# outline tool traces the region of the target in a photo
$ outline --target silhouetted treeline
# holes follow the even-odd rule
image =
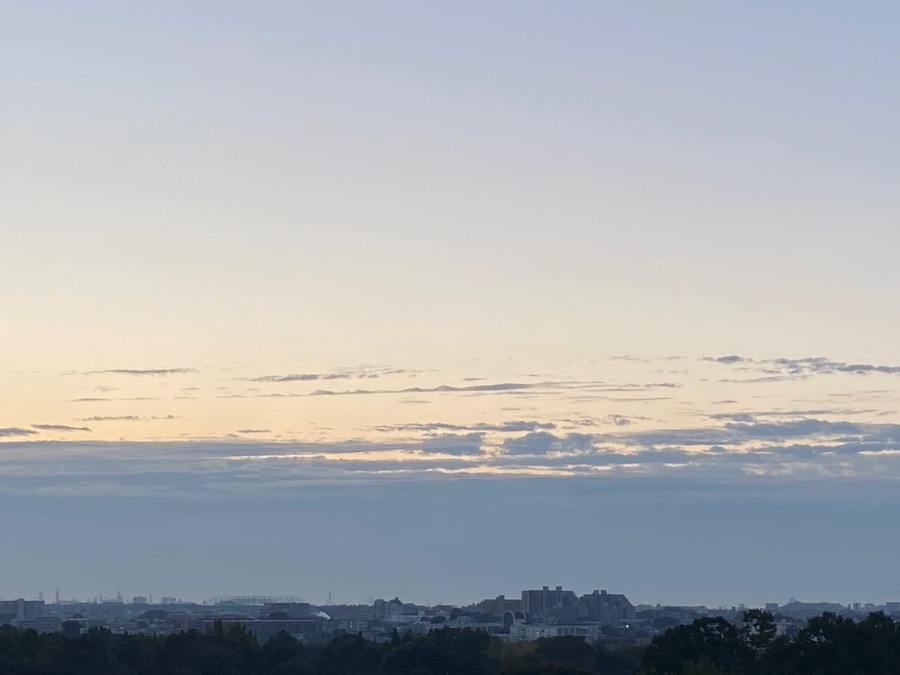
[[[469,629],[444,629],[420,636],[393,636],[392,641],[379,645],[355,635],[342,635],[324,643],[302,643],[287,634],[278,634],[262,645],[240,624],[217,625],[207,633],[189,632],[164,636],[122,635],[95,628],[76,638],[0,626],[0,675],[21,673],[155,675],[271,674],[322,675],[592,675],[665,675],[795,675],[858,675],[900,674],[900,626],[880,612],[858,622],[828,613],[813,619],[793,638],[777,637],[772,614],[752,609],[737,626],[721,618],[705,618],[674,628],[655,638],[649,647],[604,648],[573,637],[548,638],[526,643],[509,643]]]
[[[645,652],[642,664],[642,675],[835,675],[877,675],[900,674],[900,625],[879,611],[858,622],[829,612],[814,618],[793,638],[776,636],[776,628],[771,613],[758,610],[744,612],[744,621],[736,626],[720,618],[704,618],[696,620],[690,625],[676,627],[655,638]]]
[[[60,634],[39,634],[32,630],[20,631],[7,626],[0,628],[0,675],[24,673],[154,675],[270,674],[275,675],[386,675],[390,674],[439,675],[519,675],[543,673],[608,673],[616,675],[633,673],[640,662],[641,648],[612,652],[575,638],[542,639],[535,642],[509,644],[476,630],[442,629],[423,636],[400,636],[395,633],[390,643],[376,644],[356,635],[342,635],[324,643],[305,644],[282,632],[261,645],[241,624],[217,624],[208,634],[194,631],[164,636],[120,635],[97,627],[74,639]]]

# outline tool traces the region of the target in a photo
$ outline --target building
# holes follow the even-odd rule
[[[571,618],[575,618],[575,610],[578,604],[577,596],[573,591],[563,590],[561,586],[557,586],[552,591],[548,586],[544,586],[539,590],[523,590],[521,594],[521,608],[531,621],[548,617],[552,615],[562,619],[562,615],[573,614]]]
[[[18,619],[33,619],[43,617],[45,604],[43,600],[27,600],[20,598],[16,600],[0,601],[0,615]]]
[[[604,590],[594,590],[591,594],[582,596],[581,601],[587,609],[587,619],[605,624],[615,624],[623,621],[634,620],[635,616],[635,611],[632,604],[623,594],[611,594]]]
[[[500,595],[493,599],[487,599],[483,600],[476,605],[476,609],[481,613],[499,616],[503,615],[506,611],[522,611],[522,605],[523,603],[521,599],[507,599],[504,595]]]
[[[33,629],[40,633],[53,633],[61,631],[61,621],[59,617],[55,616],[39,616],[41,617],[24,618],[20,618],[13,620],[13,625],[17,628],[22,630],[29,629]]]
[[[552,638],[566,636],[573,636],[580,637],[589,642],[596,642],[604,637],[600,626],[595,624],[580,625],[540,624],[512,624],[509,628],[509,641],[514,642],[531,641],[543,638]]]

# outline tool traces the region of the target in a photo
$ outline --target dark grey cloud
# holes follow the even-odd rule
[[[91,432],[90,428],[82,426],[74,426],[62,424],[33,424],[32,427],[42,431],[48,431],[69,432],[78,431]]]
[[[447,434],[439,435],[427,438],[421,441],[421,445],[422,449],[428,452],[437,452],[456,455],[474,455],[482,453],[482,444],[484,436],[482,433],[473,432],[465,434]]]
[[[513,439],[508,439],[503,442],[503,449],[507,454],[516,455],[545,455],[553,450],[559,439],[553,434],[546,432],[533,432],[521,437]]]
[[[6,427],[4,428],[0,428],[0,437],[8,437],[25,436],[34,435],[39,433],[31,429],[16,427]]]
[[[260,429],[249,428],[245,429],[239,429],[235,432],[238,434],[262,434],[271,433],[271,429]]]
[[[85,375],[110,374],[137,376],[143,376],[162,377],[171,375],[195,373],[197,370],[193,368],[180,367],[178,368],[145,368],[141,369],[123,368],[109,369],[89,371],[84,372]]]
[[[502,447],[505,453],[509,455],[522,455],[535,456],[546,455],[554,451],[559,452],[586,451],[592,448],[593,436],[589,434],[571,433],[564,436],[558,436],[548,432],[540,431],[527,434],[518,438],[508,439],[503,442]]]
[[[724,425],[725,429],[736,432],[745,437],[755,439],[767,438],[786,439],[800,436],[835,435],[857,435],[863,433],[864,425],[847,422],[832,422],[811,418],[778,422],[728,422]]]

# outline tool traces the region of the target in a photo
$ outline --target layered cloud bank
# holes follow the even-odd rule
[[[326,443],[242,440],[115,442],[6,442],[0,461],[0,485],[3,491],[51,494],[180,495],[184,497],[288,494],[311,484],[360,484],[375,481],[487,476],[500,477],[595,477],[599,480],[627,476],[752,482],[757,477],[796,479],[900,479],[900,425],[825,421],[813,417],[793,420],[728,422],[681,429],[604,433],[558,433],[547,429],[552,423],[513,421],[497,425],[475,424],[469,429],[443,433],[445,425],[429,425],[438,430],[417,441],[337,441]],[[264,434],[266,430],[246,429],[245,435]]]
[[[577,365],[568,372],[532,373],[510,369],[452,376],[435,369],[376,365],[260,374],[233,369],[193,367],[114,368],[41,375],[5,375],[21,381],[43,377],[44,394],[0,428],[0,486],[8,492],[55,494],[225,495],[286,494],[308,485],[473,477],[583,477],[604,480],[625,477],[728,481],[881,479],[900,480],[900,367],[874,363],[854,363],[818,357],[768,358],[725,356],[644,358],[625,356]]]

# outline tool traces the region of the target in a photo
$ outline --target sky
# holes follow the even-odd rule
[[[172,595],[192,599],[235,594],[301,595],[314,602],[400,596],[411,601],[464,603],[545,585],[626,593],[634,602],[724,605],[804,600],[900,601],[895,525],[900,517],[900,195],[900,97],[895,3],[539,2],[0,2],[0,504],[0,537],[7,555],[0,596]]]

